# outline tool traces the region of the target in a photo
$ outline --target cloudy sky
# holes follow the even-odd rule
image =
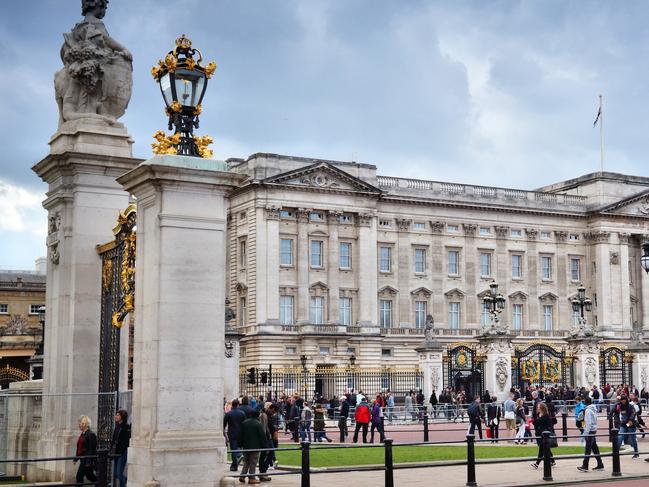
[[[175,37],[185,32],[207,57],[220,65],[205,97],[201,131],[215,137],[215,158],[244,157],[257,151],[375,163],[381,174],[514,187],[529,188],[599,170],[599,133],[592,127],[599,93],[604,93],[606,170],[649,176],[645,158],[649,148],[649,29],[645,28],[649,12],[648,2],[550,1],[264,0],[111,0],[105,22],[111,35],[131,50],[134,57],[134,89],[129,109],[123,120],[135,140],[134,156],[150,157],[151,133],[166,126],[159,92],[149,73],[151,65],[171,48]],[[52,76],[61,65],[59,54],[63,33],[80,20],[80,0],[3,1],[0,28],[0,147],[0,267],[32,267],[34,258],[45,253],[46,218],[40,204],[46,188],[29,169],[48,152],[47,141],[56,129],[57,113],[53,92]]]

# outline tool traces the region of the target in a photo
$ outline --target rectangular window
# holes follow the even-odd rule
[[[572,241],[578,241],[579,239],[579,235],[577,234],[570,234],[569,236],[569,240]]]
[[[352,216],[348,214],[343,214],[339,216],[339,222],[342,224],[351,224],[352,222]]]
[[[241,267],[246,267],[247,262],[246,241],[247,240],[243,239],[239,241],[239,251],[240,263]]]
[[[512,324],[514,330],[521,330],[523,323],[523,304],[514,304],[512,307]]]
[[[294,296],[280,296],[280,323],[283,325],[294,325],[294,311],[293,313],[294,305]]]
[[[459,231],[459,226],[454,224],[451,224],[447,225],[447,231],[451,233],[458,233]]]
[[[522,235],[522,231],[519,229],[512,229],[510,233],[511,236],[514,237],[521,237]]]
[[[296,347],[292,346],[288,346],[286,347],[285,348],[285,354],[288,355],[294,355],[298,352],[297,351]]]
[[[280,266],[293,266],[293,239],[280,239]]]
[[[633,273],[633,269],[631,260],[628,261],[628,266],[629,282],[632,286],[633,284],[634,278]]]
[[[489,227],[480,227],[479,230],[479,234],[482,235],[490,235],[491,233],[491,231]]]
[[[323,267],[323,260],[322,251],[323,241],[313,240],[311,243],[311,258],[310,256],[311,267],[316,267],[320,268]]]
[[[330,347],[321,346],[320,348],[319,346],[319,354],[322,355],[329,355],[330,353]]]
[[[426,269],[426,249],[415,249],[415,273],[425,273]]]
[[[352,322],[352,299],[347,297],[343,297],[339,299],[340,315],[340,323],[345,326],[351,326]]]
[[[245,297],[240,297],[239,300],[239,325],[245,325],[247,320],[247,301]]]
[[[324,298],[316,296],[311,298],[310,303],[310,320],[311,324],[324,324]]]
[[[294,212],[289,210],[280,210],[280,217],[282,218],[289,219],[293,219],[295,216]]]
[[[416,230],[425,230],[426,228],[426,224],[422,222],[414,222],[413,225],[413,229]]]
[[[551,331],[553,328],[553,305],[543,305],[543,326],[545,331]]]
[[[551,232],[547,231],[541,231],[540,234],[540,238],[544,240],[548,240],[551,239]]]
[[[512,278],[522,278],[522,256],[517,254],[513,254],[511,257],[512,273]]]
[[[317,221],[315,222],[323,221],[323,214],[319,212],[310,212],[309,215],[309,220],[312,221]]]
[[[453,276],[459,275],[459,251],[455,250],[451,250],[453,251],[448,251],[448,274]]]
[[[381,355],[383,358],[387,358],[392,356],[392,350],[390,349],[382,349],[381,351]]]
[[[379,219],[379,226],[382,227],[391,227],[391,221],[389,220],[383,219]]]
[[[551,280],[552,278],[552,258],[549,256],[542,256],[541,259],[541,263],[542,279],[547,280]]]
[[[0,314],[8,314],[8,304],[0,304]]]
[[[488,303],[482,302],[481,305],[481,325],[486,326],[490,324],[490,307]]]
[[[421,329],[425,328],[427,309],[427,301],[415,301],[415,327]]]
[[[380,314],[379,318],[380,322],[380,326],[386,328],[392,326],[392,300],[380,300],[379,307]]]
[[[386,247],[382,246],[379,250],[379,257],[380,261],[379,264],[379,268],[381,272],[391,272],[391,247]]]
[[[339,259],[339,267],[343,269],[351,269],[351,243],[347,242],[340,242]]]
[[[350,355],[355,355],[356,353],[356,348],[354,347],[348,347],[347,350],[347,354]]]
[[[580,259],[578,258],[571,258],[570,261],[570,266],[571,280],[574,281],[580,281]]]
[[[491,276],[491,253],[480,253],[480,273],[481,277],[487,277]]]
[[[460,329],[460,302],[449,302],[448,306],[449,318],[449,327],[452,329]]]
[[[39,311],[43,304],[30,304],[29,310],[29,314],[31,315],[35,315],[39,314]]]
[[[579,325],[580,317],[580,311],[578,311],[572,310],[572,324],[573,326],[577,326]]]

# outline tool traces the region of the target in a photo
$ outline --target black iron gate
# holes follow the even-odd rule
[[[135,233],[136,213],[134,205],[130,205],[125,211],[120,213],[117,226],[113,230],[115,240],[98,247],[98,252],[102,261],[102,282],[101,305],[99,374],[97,427],[98,445],[100,449],[109,448],[114,422],[114,414],[119,406],[118,399],[120,368],[120,330],[126,317],[134,308],[135,252]]]
[[[609,384],[612,386],[616,386],[624,384],[633,385],[632,370],[632,357],[620,348],[612,346],[605,349],[600,352],[600,381],[601,385]]]
[[[573,362],[572,357],[567,356],[563,350],[558,350],[547,344],[534,344],[523,350],[517,348],[512,364],[512,383],[519,386],[523,391],[529,385],[540,387],[550,387],[556,385],[566,385],[574,388]]]
[[[484,388],[484,378],[483,361],[479,356],[475,349],[465,345],[461,345],[447,349],[447,354],[444,360],[447,362],[445,382],[445,387],[452,387],[455,391],[464,390],[466,393],[467,400],[472,400],[474,396],[483,394]]]

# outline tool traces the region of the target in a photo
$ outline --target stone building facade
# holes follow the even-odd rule
[[[236,327],[245,334],[241,342],[241,366],[299,366],[301,355],[307,355],[310,367],[346,366],[352,353],[359,367],[416,366],[427,315],[434,317],[434,334],[445,346],[460,342],[473,343],[488,318],[481,301],[494,279],[507,300],[502,319],[509,325],[516,345],[541,340],[561,345],[577,321],[569,301],[582,283],[595,303],[587,318],[596,328],[600,338],[612,343],[628,344],[633,330],[649,334],[649,280],[640,266],[641,242],[649,233],[649,178],[597,172],[532,191],[380,176],[373,165],[256,153],[245,160],[228,159],[229,170],[250,176],[231,196],[228,226],[228,296],[237,314]]]

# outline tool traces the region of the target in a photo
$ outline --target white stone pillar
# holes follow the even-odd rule
[[[304,324],[309,322],[309,286],[310,246],[308,234],[308,226],[309,210],[303,209],[298,209],[297,214],[297,222],[298,232],[296,257],[297,271],[298,299],[297,308],[297,324]]]
[[[483,372],[485,374],[484,379],[485,389],[488,390],[491,396],[496,396],[498,401],[503,401],[508,398],[509,393],[512,386],[512,379],[511,375],[512,367],[512,358],[513,347],[510,336],[504,335],[502,336],[489,336],[477,337],[480,341],[482,351],[485,355],[485,360]]]
[[[590,234],[590,238],[595,242],[594,248],[596,257],[597,269],[596,280],[597,304],[598,330],[612,337],[613,325],[611,294],[611,271],[609,243],[609,232],[598,231]]]
[[[162,486],[178,485],[208,487],[218,485],[226,467],[226,452],[223,434],[224,341],[225,259],[227,193],[244,179],[242,175],[226,172],[224,163],[183,156],[155,156],[120,178],[119,182],[137,197],[137,253],[133,407],[133,431],[129,455],[129,483],[142,486],[154,479]]]
[[[267,297],[266,305],[267,309],[267,322],[279,323],[279,295],[280,253],[279,222],[279,209],[275,208],[267,208],[265,213],[266,219],[267,245],[267,249],[260,249],[257,245],[257,250],[258,254],[257,258],[258,262],[263,255],[262,261],[265,260],[267,269],[266,273],[267,277],[266,295]],[[258,301],[258,307],[260,306]]]
[[[339,245],[338,237],[339,235],[339,223],[340,213],[335,211],[330,211],[327,215],[329,236],[328,243],[327,283],[329,288],[328,295],[328,321],[333,324],[340,324],[339,301]]]
[[[600,350],[596,340],[577,340],[571,341],[571,346],[574,358],[575,386],[588,388],[595,384],[600,386],[600,373],[599,362]]]
[[[632,383],[637,387],[639,391],[645,390],[649,390],[649,347],[644,344],[638,345],[635,348],[631,347],[626,351],[633,353],[634,355],[632,366]]]
[[[621,318],[622,328],[625,331],[631,331],[633,327],[630,308],[631,307],[630,290],[629,254],[629,250],[628,246],[630,234],[626,233],[618,233],[618,237],[620,246],[619,264],[620,266],[620,280],[619,278],[620,292]]]
[[[415,350],[418,354],[420,370],[423,372],[423,393],[425,397],[424,403],[426,406],[434,389],[438,397],[444,386],[443,361],[443,347],[438,342],[433,343],[425,343],[420,347]]]
[[[359,267],[362,271],[358,274],[358,282],[360,306],[360,311],[359,324],[362,326],[378,326],[378,299],[377,295],[378,275],[376,221],[374,216],[366,214],[358,214],[359,256]]]
[[[74,454],[74,443],[78,435],[78,416],[88,414],[95,423],[97,419],[97,397],[93,395],[77,396],[62,396],[74,393],[97,393],[98,385],[101,285],[101,262],[95,247],[113,239],[112,230],[116,224],[119,211],[125,209],[129,202],[129,194],[114,180],[141,162],[131,157],[131,140],[121,123],[111,128],[86,119],[65,123],[50,141],[50,154],[31,168],[48,186],[47,197],[43,203],[48,215],[45,347],[43,391],[46,395],[43,402],[41,438],[38,451],[40,457],[60,457]],[[45,462],[39,466],[44,472],[43,479],[68,481],[74,478],[74,467],[70,462]]]

